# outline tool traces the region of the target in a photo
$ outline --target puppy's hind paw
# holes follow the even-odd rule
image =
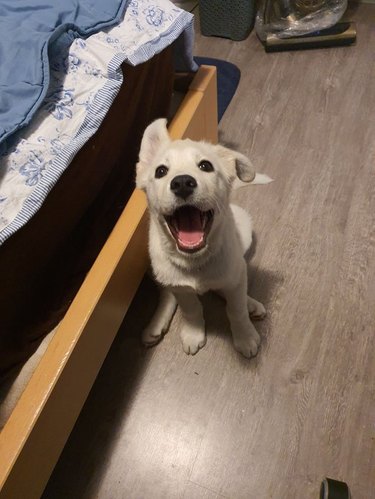
[[[254,299],[249,296],[247,298],[247,305],[248,311],[252,319],[259,320],[263,319],[266,315],[266,310],[263,304]]]
[[[167,332],[175,312],[177,305],[176,301],[173,295],[165,289],[162,289],[158,306],[151,321],[142,333],[142,343],[146,346],[150,347],[158,343]]]
[[[158,343],[162,338],[165,332],[165,331],[156,330],[155,328],[148,326],[142,333],[142,342],[146,347],[150,347]]]

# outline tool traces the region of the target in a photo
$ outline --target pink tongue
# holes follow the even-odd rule
[[[192,246],[196,245],[202,241],[204,234],[199,210],[195,209],[183,209],[178,212],[177,216],[178,228],[178,238],[181,243],[187,246]]]

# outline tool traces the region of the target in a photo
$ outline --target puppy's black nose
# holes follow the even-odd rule
[[[188,175],[178,175],[172,179],[170,186],[171,189],[176,196],[185,199],[191,195],[197,186],[197,182],[192,176]]]

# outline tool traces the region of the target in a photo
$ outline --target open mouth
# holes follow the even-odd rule
[[[207,237],[212,226],[213,218],[213,210],[202,211],[193,206],[186,205],[179,208],[170,216],[166,217],[166,220],[171,233],[175,240],[179,249],[185,252],[196,252],[205,247]]]

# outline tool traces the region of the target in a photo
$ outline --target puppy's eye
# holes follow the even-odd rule
[[[201,170],[206,172],[210,172],[214,171],[213,165],[208,161],[206,160],[202,160],[198,165],[198,166]]]
[[[166,166],[162,165],[160,166],[158,166],[155,171],[155,178],[160,178],[164,177],[167,173],[168,172],[168,168]]]

